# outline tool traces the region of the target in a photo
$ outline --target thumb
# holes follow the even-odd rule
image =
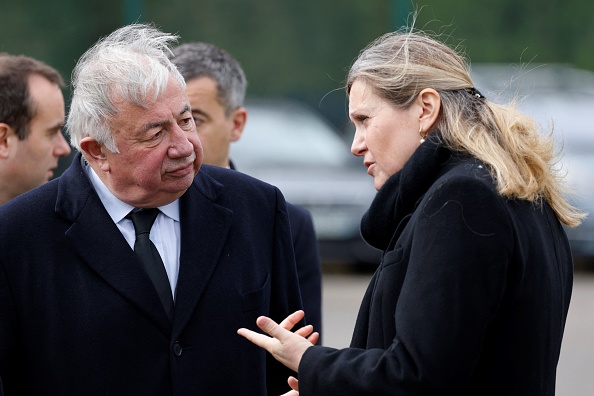
[[[280,326],[273,320],[265,316],[262,316],[257,319],[256,323],[259,328],[266,333],[271,336],[281,341],[284,337],[286,330]]]

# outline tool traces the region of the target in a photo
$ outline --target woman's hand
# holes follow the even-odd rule
[[[280,396],[299,396],[298,387],[298,380],[294,377],[290,376],[288,379],[288,383],[292,390]]]
[[[274,358],[293,371],[297,372],[302,357],[305,351],[310,347],[316,344],[319,339],[319,333],[313,331],[313,326],[309,325],[303,327],[294,332],[289,331],[304,317],[304,312],[301,310],[295,312],[282,321],[280,325],[268,317],[262,316],[257,319],[256,323],[259,328],[271,337],[243,328],[239,329],[237,333],[257,345],[267,350]],[[297,379],[293,382],[289,378],[289,383],[293,390],[285,395],[292,396],[298,394],[292,383],[297,387]]]

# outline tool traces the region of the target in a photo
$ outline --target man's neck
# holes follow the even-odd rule
[[[2,182],[3,178],[4,177],[0,176],[0,205],[1,205],[9,201],[19,195],[20,194],[16,194],[12,191],[11,190],[10,185]]]

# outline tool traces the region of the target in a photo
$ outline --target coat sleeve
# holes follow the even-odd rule
[[[278,323],[283,320],[290,314],[298,310],[303,309],[296,267],[286,203],[280,190],[275,187],[276,197],[276,211],[273,238],[274,254],[270,302],[270,317]],[[267,352],[267,383],[268,395],[278,395],[288,392],[290,389],[287,383],[288,376],[296,374],[277,361]],[[295,326],[294,330],[306,325],[303,320]]]
[[[413,228],[405,246],[397,244],[395,249],[403,249],[403,260],[408,259],[408,267],[392,320],[395,320],[396,336],[386,349],[361,349],[349,348],[341,350],[322,347],[309,348],[303,356],[299,369],[300,395],[403,395],[448,394],[468,381],[478,360],[489,323],[495,315],[501,302],[504,289],[507,269],[513,247],[513,235],[512,226],[503,201],[489,185],[477,179],[460,178],[446,181],[427,192],[408,225]],[[398,262],[389,265],[406,265]]]

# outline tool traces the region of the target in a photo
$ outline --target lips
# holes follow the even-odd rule
[[[372,171],[374,163],[369,161],[364,161],[364,165],[368,168],[367,170],[367,174],[372,175]]]
[[[57,165],[52,167],[47,170],[48,176],[48,180],[52,178],[54,175],[54,171],[57,167]]]
[[[192,161],[185,164],[183,165],[174,169],[174,170],[167,172],[169,174],[175,176],[184,176],[190,172],[193,172],[193,161]]]

